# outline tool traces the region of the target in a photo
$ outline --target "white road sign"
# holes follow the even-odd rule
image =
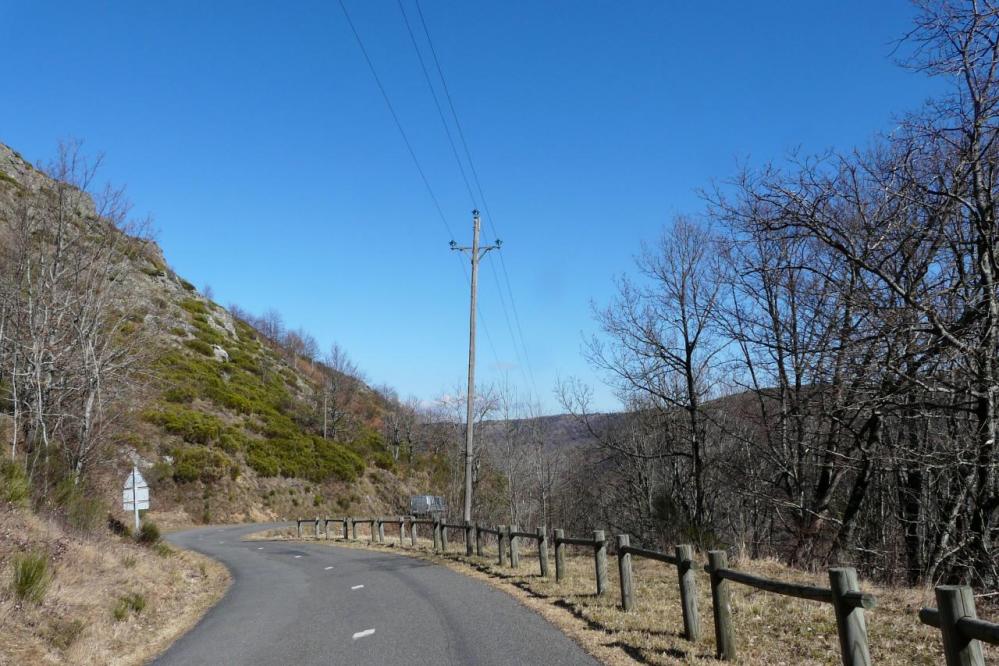
[[[150,505],[149,498],[149,489],[148,485],[136,467],[133,467],[132,473],[126,478],[123,491],[123,508],[127,511],[133,511],[135,515],[136,528],[137,530],[139,525],[138,514],[139,510],[149,509]]]

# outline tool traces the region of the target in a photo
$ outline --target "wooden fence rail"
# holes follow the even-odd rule
[[[843,666],[867,666],[871,664],[864,611],[875,606],[875,598],[871,595],[860,592],[855,568],[829,568],[830,588],[821,588],[767,579],[728,569],[726,551],[709,551],[709,564],[704,568],[710,575],[716,642],[717,658],[730,661],[736,657],[735,635],[731,615],[728,582],[736,582],[762,590],[788,596],[832,604],[835,612]]]
[[[617,549],[622,605],[623,610],[630,611],[634,605],[632,565],[632,557],[641,557],[672,565],[677,568],[685,639],[696,642],[700,634],[700,623],[697,605],[696,583],[693,558],[694,550],[693,545],[676,545],[674,555],[630,546],[630,535],[617,535]]]
[[[938,609],[924,608],[919,611],[919,618],[922,623],[940,629],[947,666],[985,666],[982,642],[999,646],[999,624],[978,619],[972,587],[944,585],[935,587],[935,593]]]
[[[555,529],[553,542],[556,554],[556,582],[560,582],[565,574],[564,548],[569,545],[589,547],[593,548],[596,576],[597,596],[603,595],[606,590],[607,567],[605,531],[601,530],[595,530],[591,539],[566,537],[563,529]]]

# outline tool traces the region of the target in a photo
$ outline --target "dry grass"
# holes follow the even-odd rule
[[[228,573],[222,565],[195,553],[173,550],[168,556],[113,536],[82,537],[67,533],[58,526],[25,511],[0,511],[0,665],[43,664],[139,664],[147,662],[193,625],[210,606],[221,597],[229,581]],[[54,577],[40,605],[18,601],[10,590],[14,556],[28,550],[46,553]],[[129,598],[129,612],[119,621],[113,615],[122,598]]]
[[[495,542],[490,536],[487,557],[466,557],[460,535],[446,557],[432,554],[430,541],[420,538],[417,548],[398,548],[396,537],[386,533],[386,540],[396,552],[432,560],[506,591],[556,625],[602,662],[613,666],[628,664],[716,664],[709,581],[703,570],[697,573],[701,637],[695,644],[684,639],[676,571],[668,565],[635,558],[633,562],[636,609],[628,613],[621,611],[616,558],[608,557],[608,593],[597,598],[593,560],[584,549],[569,549],[566,578],[560,583],[554,582],[554,552],[550,552],[552,575],[548,580],[539,577],[536,553],[522,544],[519,570],[496,566]],[[835,622],[831,606],[759,591],[733,583],[731,597],[739,657],[736,663],[800,666],[841,664]],[[892,666],[927,665],[943,663],[939,632],[921,624],[916,614],[921,606],[934,606],[932,589],[885,587],[862,582],[862,590],[876,594],[879,606],[866,614],[873,663]],[[827,587],[826,574],[796,571],[776,561],[740,561],[731,567],[771,578]],[[272,531],[260,538],[295,539],[294,529]],[[999,648],[986,646],[986,661],[999,660]],[[359,541],[346,544],[353,547],[372,548],[359,532]]]

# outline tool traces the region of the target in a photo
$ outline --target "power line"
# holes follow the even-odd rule
[[[428,28],[419,0],[414,0],[423,30],[430,48],[437,72],[444,92],[471,172],[491,229],[498,236],[494,218],[489,207],[461,124],[435,47]],[[522,350],[530,378],[530,382],[536,394],[538,393],[518,311],[505,261],[501,253],[500,262],[511,304]],[[505,312],[505,303],[501,294],[501,304]],[[498,280],[493,267],[494,277],[499,288]],[[502,287],[497,290],[502,294]],[[519,350],[515,355],[520,356]]]
[[[379,90],[386,104],[416,168],[451,239],[455,237],[441,206],[418,159],[410,141],[404,129],[392,103],[357,30],[348,12],[343,0],[338,0],[345,17]]]
[[[446,229],[451,240],[455,237],[447,218],[419,160],[386,90],[381,80],[356,27],[352,20],[343,0],[337,0],[374,80],[390,113],[403,141],[440,218]],[[478,315],[481,321],[495,364],[499,367],[500,363],[490,331],[482,314],[477,308]],[[467,268],[459,256],[455,255],[455,259],[461,267],[467,283],[472,284]]]
[[[473,206],[477,208],[478,204],[463,163],[459,154],[448,122],[426,65],[425,59],[417,41],[402,0],[396,0],[401,13],[427,87],[430,93],[442,124],[454,159],[460,173]],[[520,349],[522,345],[518,343],[511,320],[504,293],[495,266],[490,265],[493,280],[496,284],[501,307],[521,374],[526,384],[531,385],[534,381],[529,378],[525,371],[526,362],[521,358]]]

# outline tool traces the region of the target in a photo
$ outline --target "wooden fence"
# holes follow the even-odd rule
[[[952,586],[947,585],[935,587],[935,593],[938,609],[926,608],[920,610],[919,617],[922,623],[940,629],[947,666],[985,666],[982,642],[999,646],[999,624],[984,621],[977,618],[977,614],[972,588],[965,586]]]
[[[416,548],[418,526],[430,526],[433,534],[433,552],[448,554],[449,532],[463,534],[465,556],[485,556],[485,540],[487,536],[495,537],[498,565],[520,568],[520,540],[536,541],[540,577],[549,577],[549,542],[555,546],[555,582],[561,583],[566,576],[565,549],[570,546],[587,548],[593,554],[597,596],[607,591],[607,541],[604,530],[595,530],[591,538],[567,537],[562,529],[554,529],[550,541],[547,530],[523,531],[517,525],[489,527],[472,523],[449,523],[439,520],[402,516],[390,518],[297,519],[297,533],[302,538],[302,524],[314,524],[314,538],[332,538],[328,527],[330,523],[342,524],[342,539],[358,540],[357,524],[370,524],[370,543],[385,543],[384,524],[398,525],[398,546],[403,546],[408,525],[411,545]],[[729,597],[731,584],[742,584],[762,591],[831,605],[836,621],[842,663],[846,666],[867,666],[871,665],[865,613],[876,606],[875,597],[860,590],[855,568],[835,567],[828,570],[830,586],[826,588],[768,579],[729,568],[725,551],[708,551],[708,563],[704,568],[710,580],[716,654],[720,660],[734,660],[737,653],[735,631]],[[923,608],[918,615],[922,622],[941,631],[947,666],[985,666],[981,642],[999,645],[999,624],[978,620],[971,588],[958,586],[938,586],[935,591],[939,609]],[[631,546],[629,535],[617,535],[615,540],[622,608],[626,612],[635,608],[633,558],[644,558],[668,564],[676,569],[685,639],[697,642],[701,632],[697,601],[696,570],[693,545],[677,545],[672,554]]]

